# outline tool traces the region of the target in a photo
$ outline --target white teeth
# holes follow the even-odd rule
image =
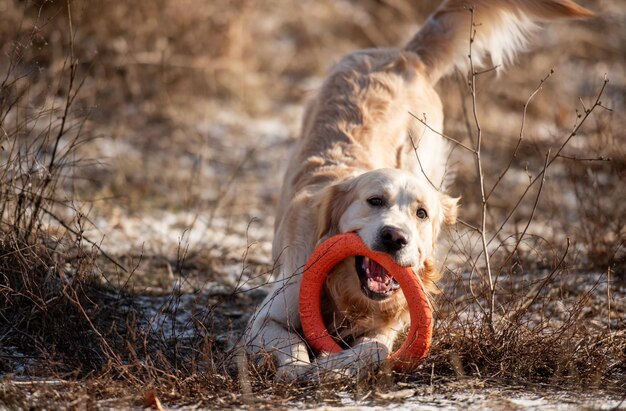
[[[369,274],[369,258],[364,256],[362,264],[362,268]]]
[[[384,293],[389,291],[389,287],[387,286],[381,287],[381,283],[378,282],[368,277],[367,282],[367,287],[372,291],[379,293]]]

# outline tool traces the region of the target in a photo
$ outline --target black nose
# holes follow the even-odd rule
[[[407,245],[408,241],[403,232],[399,229],[395,227],[389,226],[384,226],[380,232],[380,238],[384,248],[388,251],[394,252],[398,251]]]

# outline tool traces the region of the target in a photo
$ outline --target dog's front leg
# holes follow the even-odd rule
[[[287,278],[282,277],[283,281],[279,280],[274,288],[265,299],[252,320],[245,336],[247,351],[259,359],[268,358],[275,362],[277,369],[277,378],[289,381],[294,381],[311,372],[311,364],[306,344],[296,331],[300,328],[300,321],[298,311],[298,281],[291,281]]]
[[[388,332],[368,336],[360,337],[353,347],[334,354],[325,354],[317,358],[313,365],[311,372],[317,375],[311,375],[312,378],[321,378],[319,379],[342,377],[357,378],[361,378],[378,369],[387,359],[392,351],[393,343],[397,334],[396,332]]]
[[[274,362],[276,366],[276,378],[288,381],[295,381],[311,371],[311,366],[307,346],[298,334],[289,330],[285,325],[268,318],[265,324],[261,329],[259,334],[248,344],[248,351],[253,353],[259,360],[268,359]]]

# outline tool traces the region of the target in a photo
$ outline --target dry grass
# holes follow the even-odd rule
[[[406,376],[379,376],[361,383],[345,382],[344,391],[322,386],[276,387],[265,370],[250,369],[251,379],[239,379],[235,346],[263,291],[255,289],[273,269],[268,259],[272,219],[284,158],[297,131],[302,105],[337,55],[358,48],[401,44],[437,2],[415,5],[408,1],[315,2],[251,1],[96,3],[83,1],[63,1],[23,2],[8,0],[0,4],[0,110],[1,213],[0,266],[0,405],[19,408],[69,405],[73,407],[142,406],[144,393],[154,388],[164,404],[273,407],[278,400],[302,405],[341,404],[341,393],[383,405],[390,397],[367,394],[410,387],[420,394],[445,391],[452,380],[464,384],[536,384],[573,389],[582,386],[623,392],[626,373],[626,274],[624,181],[626,168],[624,86],[624,11],[619,0],[588,3],[598,16],[588,21],[554,25],[532,43],[538,46],[498,78],[491,72],[473,78],[473,92],[460,74],[439,85],[446,107],[446,133],[467,145],[475,145],[477,120],[482,130],[483,183],[489,194],[484,215],[473,155],[458,149],[454,159],[457,177],[451,192],[462,195],[462,224],[449,233],[450,244],[440,262],[447,267],[439,299],[432,354],[418,373]],[[605,74],[610,78],[598,105],[588,113],[601,90]],[[485,265],[481,234],[488,240],[489,271]],[[588,114],[575,136],[571,129]]]

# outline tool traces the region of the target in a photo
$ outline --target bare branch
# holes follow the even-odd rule
[[[576,136],[579,130],[596,108],[600,106],[600,100],[608,83],[608,79],[605,77],[603,84],[599,92],[593,105],[590,109],[586,110],[584,115],[575,124],[572,131],[559,147],[556,152],[556,153],[546,164],[544,168],[528,185],[514,206],[510,211],[507,216],[496,231],[496,234],[501,231],[508,222],[520,205],[532,186],[538,181],[543,178],[543,174],[560,155],[562,150],[563,150],[574,136]],[[495,237],[495,235],[489,240],[488,245],[492,242]]]
[[[491,195],[504,177],[510,169],[516,157],[521,144],[524,137],[524,131],[526,119],[527,109],[529,105],[532,100],[542,89],[542,87],[545,82],[555,72],[552,68],[549,73],[542,79],[540,80],[539,84],[535,90],[531,94],[524,105],[523,109],[522,120],[521,124],[520,131],[517,143],[512,155],[507,165],[501,173],[487,195],[487,199],[489,199]]]
[[[444,138],[465,149],[475,154],[476,150],[462,143],[456,139],[434,129],[424,120],[421,119],[413,114],[414,113],[409,112],[409,114],[421,123],[431,131]]]

